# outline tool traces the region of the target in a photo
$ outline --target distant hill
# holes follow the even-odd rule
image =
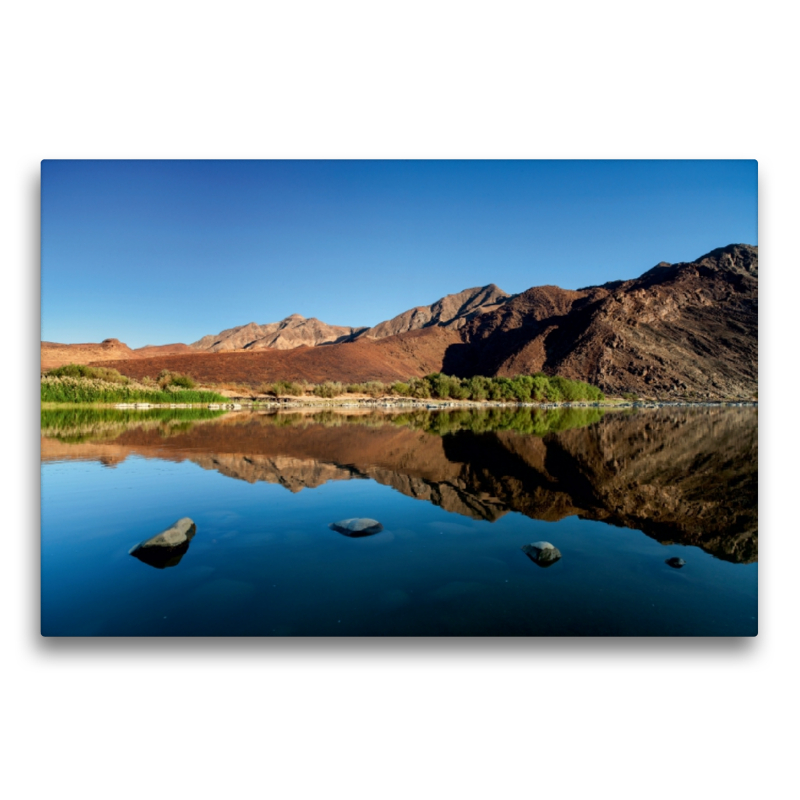
[[[99,362],[131,358],[135,358],[135,352],[125,344],[114,338],[110,338],[98,343],[64,344],[49,342],[41,342],[41,369],[44,371],[71,363],[87,364],[91,362]]]
[[[543,372],[587,381],[614,395],[631,391],[645,397],[706,399],[751,398],[757,391],[758,357],[758,248],[742,243],[716,249],[692,262],[674,264],[660,263],[634,280],[618,281],[574,291],[552,286],[535,287],[511,297],[492,284],[447,296],[431,306],[419,306],[369,329],[333,326],[297,315],[261,327],[254,323],[200,339],[191,346],[170,344],[171,352],[148,347],[135,352],[113,339],[98,345],[59,345],[42,342],[42,364],[69,353],[71,360],[102,362],[134,377],[155,376],[164,368],[190,373],[200,381],[259,383],[280,380],[361,382],[367,380],[394,381],[438,371],[465,377],[472,375],[505,376]]]
[[[255,322],[225,330],[218,334],[205,336],[191,345],[194,350],[209,352],[221,352],[239,350],[252,350],[271,349],[284,350],[304,346],[314,346],[344,340],[365,329],[330,325],[312,317],[307,319],[299,314],[293,314],[280,321],[260,325]]]
[[[188,345],[179,343],[174,344],[160,345],[147,345],[141,348],[137,348],[133,351],[136,357],[148,357],[180,353],[189,353],[193,352],[192,348]]]
[[[87,364],[91,362],[98,363],[113,360],[142,358],[193,352],[192,348],[185,344],[149,345],[135,350],[115,338],[109,338],[100,343],[68,344],[41,342],[41,370],[45,371],[72,363]]]

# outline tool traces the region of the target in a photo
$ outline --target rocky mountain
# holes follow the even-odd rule
[[[298,314],[293,314],[278,322],[261,325],[254,322],[222,331],[218,334],[205,336],[191,345],[194,350],[209,352],[220,352],[240,350],[253,350],[270,349],[285,350],[303,346],[312,346],[345,340],[366,329],[329,325],[313,317],[308,319]]]
[[[122,345],[42,345],[43,369],[57,348],[72,347],[69,360],[101,360],[134,377],[158,375],[162,368],[189,373],[200,381],[245,383],[256,386],[265,381],[289,380],[361,382],[368,380],[394,381],[438,371],[463,377],[474,375],[503,376],[540,372],[588,381],[610,394],[632,392],[646,398],[681,399],[751,399],[757,392],[758,360],[758,249],[742,243],[716,249],[692,262],[674,264],[660,263],[634,280],[617,281],[573,291],[551,286],[535,287],[511,297],[492,285],[447,296],[431,306],[420,306],[370,329],[333,326],[297,315],[261,327],[254,323],[200,339],[190,352],[138,353]]]
[[[499,309],[510,297],[493,283],[486,286],[468,289],[458,293],[445,296],[429,306],[418,306],[366,330],[359,331],[353,338],[368,338],[377,339],[400,334],[413,330],[437,326],[457,329],[466,325],[469,320],[484,313]]]
[[[662,262],[632,281],[619,281],[571,292],[554,287],[535,287],[509,300],[499,309],[471,320],[461,331],[461,345],[447,349],[443,357],[443,372],[454,374],[514,375],[544,372],[589,381],[609,393],[634,392],[646,396],[708,398],[751,397],[757,390],[758,356],[758,248],[747,245],[733,245],[713,251],[690,263],[669,264]]]
[[[460,328],[477,315],[499,308],[510,296],[493,284],[482,287],[473,288],[445,296],[429,306],[416,307],[371,328],[364,327],[358,328],[330,325],[315,318],[306,318],[298,314],[293,314],[278,322],[260,325],[255,322],[225,330],[218,334],[204,336],[190,346],[195,350],[209,352],[272,349],[286,350],[298,347],[353,341],[360,338],[379,339],[418,329],[436,326]]]

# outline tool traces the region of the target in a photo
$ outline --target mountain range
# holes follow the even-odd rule
[[[154,376],[163,368],[187,373],[202,381],[247,383],[253,385],[274,380],[340,381],[401,380],[438,371],[465,377],[472,375],[505,376],[543,372],[587,381],[612,394],[633,392],[646,397],[706,399],[749,399],[757,393],[758,357],[758,248],[741,243],[714,250],[691,262],[672,264],[661,262],[637,278],[574,290],[542,285],[512,296],[492,284],[449,295],[428,306],[418,306],[371,328],[336,326],[294,314],[276,323],[243,325],[203,337],[192,344],[153,346],[132,350],[114,338],[97,345],[62,345],[42,342],[42,370],[71,361],[105,364],[133,377]]]
[[[472,288],[442,298],[429,306],[418,306],[370,328],[366,327],[356,328],[327,324],[315,318],[306,318],[299,314],[293,314],[278,322],[259,325],[254,322],[222,331],[218,334],[205,336],[191,345],[194,350],[210,352],[268,349],[292,349],[296,347],[349,342],[361,338],[378,339],[428,327],[460,328],[475,317],[498,308],[510,297],[493,284],[483,287]]]

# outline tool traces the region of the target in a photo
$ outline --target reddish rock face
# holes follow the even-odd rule
[[[439,327],[460,328],[472,318],[500,307],[510,297],[493,284],[470,289],[442,298],[431,305],[416,307],[371,328],[329,325],[315,318],[307,319],[298,314],[293,314],[279,322],[260,325],[253,322],[246,325],[232,328],[215,335],[207,335],[191,345],[193,349],[206,352],[273,349],[286,350],[300,347],[351,341],[361,338],[380,339],[424,328]]]
[[[418,306],[376,326],[359,332],[356,337],[379,339],[421,329],[434,327],[461,328],[475,317],[500,308],[510,297],[493,283],[486,286],[468,289],[459,293],[448,295],[429,306]]]
[[[450,365],[446,356],[443,371],[460,374],[513,375],[540,371],[588,381],[609,393],[634,392],[643,396],[696,399],[752,398],[757,391],[758,277],[758,249],[747,245],[733,245],[713,251],[694,262],[671,265],[661,263],[637,279],[572,292],[552,287],[537,287],[509,300],[502,308],[471,321],[462,331],[464,347],[453,352]]]

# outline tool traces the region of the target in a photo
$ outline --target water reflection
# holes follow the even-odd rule
[[[374,535],[381,532],[383,528],[382,524],[374,519],[364,518],[352,518],[329,524],[330,529],[342,534],[351,538],[360,538]]]
[[[293,493],[341,480],[368,479],[472,519],[496,520],[513,511],[538,520],[556,521],[572,515],[642,531],[659,542],[697,545],[722,560],[744,563],[757,561],[757,410],[744,408],[670,408],[627,414],[590,409],[557,409],[546,413],[525,409],[396,413],[329,411],[318,413],[239,413],[220,416],[220,412],[183,410],[97,414],[84,409],[59,416],[42,412],[42,461],[85,459],[114,465],[131,456],[190,462],[238,480],[279,484]]]
[[[41,434],[43,438],[54,439],[69,444],[77,444],[96,441],[109,441],[132,427],[157,431],[162,437],[190,430],[195,422],[214,419],[224,416],[225,411],[200,408],[171,409],[163,408],[136,411],[73,406],[41,409]]]

